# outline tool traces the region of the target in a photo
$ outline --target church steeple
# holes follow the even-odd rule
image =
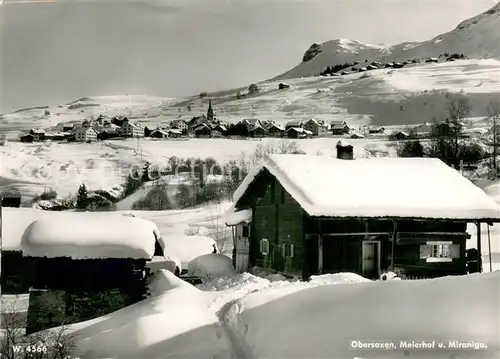
[[[208,121],[213,121],[214,119],[214,112],[213,112],[211,99],[209,99],[209,107],[207,111],[207,117]]]

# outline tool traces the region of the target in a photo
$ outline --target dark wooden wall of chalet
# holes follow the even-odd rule
[[[395,265],[403,270],[408,275],[431,277],[436,277],[450,275],[461,275],[467,273],[465,256],[466,246],[466,240],[465,235],[467,224],[458,222],[434,221],[398,221],[398,238],[395,256]],[[460,258],[456,258],[451,262],[443,262],[429,263],[424,259],[420,259],[420,246],[425,245],[427,241],[449,241],[460,245]],[[442,235],[429,237],[425,232],[439,232],[464,233],[464,236],[450,235]]]
[[[408,275],[432,277],[465,274],[465,253],[466,245],[465,236],[443,235],[430,237],[425,235],[426,232],[439,232],[466,233],[466,223],[441,221],[423,221],[401,220],[397,222],[397,232],[402,239],[396,243],[395,254],[395,266],[404,270]],[[363,238],[346,236],[326,237],[327,233],[344,233],[385,232],[393,234],[393,220],[361,219],[343,219],[313,218],[305,216],[303,221],[304,225],[304,232],[307,239],[307,260],[305,266],[305,277],[318,273],[318,234],[325,235],[323,239],[324,267],[324,272],[350,271],[361,274],[361,247]],[[449,262],[427,263],[425,259],[420,259],[420,246],[428,241],[451,241],[455,244],[460,244],[460,258]],[[392,249],[390,240],[381,240],[381,269],[388,269],[391,263],[390,258]],[[341,253],[341,257],[336,256],[336,253]]]
[[[1,279],[0,283],[2,294],[24,294],[28,293],[31,286],[31,269],[29,263],[23,257],[21,251],[2,251],[1,256],[1,273],[0,275]]]
[[[250,262],[252,266],[257,266],[271,269],[293,275],[302,275],[304,259],[304,241],[302,220],[303,218],[303,210],[296,202],[273,177],[269,177],[267,181],[263,182],[261,186],[265,186],[265,191],[262,198],[253,206],[252,237],[250,252]],[[270,241],[270,255],[265,257],[260,254],[260,241],[263,237]],[[281,245],[286,243],[294,245],[294,257],[285,259]]]
[[[33,270],[30,281],[35,289],[42,290],[30,292],[30,296],[27,320],[27,334],[64,324],[69,324],[92,319],[112,312],[137,302],[147,297],[147,285],[143,273],[146,264],[146,260],[120,259],[103,259],[73,260],[69,258],[24,258]]]

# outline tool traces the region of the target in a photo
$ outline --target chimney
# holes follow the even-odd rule
[[[337,159],[352,160],[354,159],[354,155],[353,146],[342,140],[339,140],[336,146],[337,154]]]

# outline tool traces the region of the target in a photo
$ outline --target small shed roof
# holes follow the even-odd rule
[[[310,216],[343,217],[375,217],[398,218],[448,219],[469,221],[476,220],[487,220],[500,221],[500,206],[491,198],[457,171],[449,167],[437,158],[378,158],[358,159],[350,161],[323,156],[307,155],[270,155],[267,162],[250,173],[235,192],[233,198],[236,204],[257,175],[265,168],[280,182],[285,189]],[[342,194],[335,188],[343,188]]]
[[[225,220],[225,224],[228,226],[234,226],[240,224],[246,223],[247,224],[251,222],[252,220],[252,210],[248,209],[237,211],[236,210],[234,206],[231,206],[224,215]]]
[[[153,222],[140,218],[117,215],[100,215],[76,212],[63,217],[58,216],[41,218],[31,223],[24,232],[21,239],[21,249],[24,256],[56,258],[57,257],[70,257],[74,259],[132,258],[137,259],[151,259],[154,254],[156,240],[154,231],[159,231]]]

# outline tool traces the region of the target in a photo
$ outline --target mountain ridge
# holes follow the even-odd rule
[[[423,42],[405,42],[391,46],[371,45],[357,40],[343,39],[330,40],[319,44],[314,43],[306,52],[301,63],[288,71],[271,79],[272,80],[285,80],[293,78],[308,77],[318,75],[329,66],[358,62],[372,61],[389,62],[402,62],[415,59],[425,59],[431,57],[437,57],[446,53],[455,53],[464,54],[467,58],[480,59],[500,59],[500,1],[488,10],[463,21],[450,31],[443,33]]]

